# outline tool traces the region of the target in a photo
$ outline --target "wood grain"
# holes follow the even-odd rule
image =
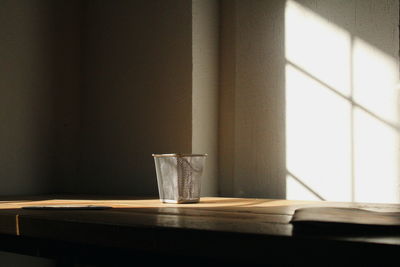
[[[153,253],[173,253],[196,256],[206,255],[216,258],[228,259],[234,257],[246,260],[263,261],[263,249],[267,249],[273,253],[279,253],[279,249],[302,251],[306,248],[314,250],[329,247],[341,250],[346,247],[356,251],[361,249],[365,254],[365,247],[377,248],[384,247],[387,252],[387,247],[400,248],[400,236],[395,235],[353,236],[307,236],[294,234],[290,220],[294,211],[301,207],[322,207],[326,206],[343,207],[358,207],[386,211],[400,210],[400,205],[306,201],[298,201],[262,199],[216,198],[202,198],[199,204],[163,204],[157,199],[142,199],[80,196],[74,199],[73,196],[50,196],[42,199],[34,198],[30,202],[28,197],[21,201],[9,200],[0,202],[0,234],[17,235],[16,217],[18,216],[18,224],[19,238],[38,239],[48,242],[67,242],[82,246],[97,246],[106,248],[138,250]],[[26,210],[20,207],[35,205],[54,205],[57,204],[75,204],[106,205],[114,207],[108,210]]]

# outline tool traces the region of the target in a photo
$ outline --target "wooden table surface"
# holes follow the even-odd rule
[[[225,260],[260,263],[275,262],[283,262],[294,263],[311,260],[317,255],[336,253],[340,255],[353,256],[355,260],[367,256],[373,260],[373,252],[378,251],[384,252],[388,261],[400,252],[400,234],[363,235],[295,235],[290,220],[296,208],[329,206],[340,207],[353,207],[387,211],[400,211],[400,205],[390,204],[376,204],[300,201],[261,199],[227,198],[214,197],[202,198],[200,203],[192,204],[163,204],[157,199],[146,199],[74,196],[44,196],[40,197],[12,198],[0,200],[0,233],[3,239],[13,240],[15,249],[20,241],[29,240],[29,246],[36,246],[35,253],[40,256],[45,255],[43,243],[49,248],[54,244],[69,244],[69,248],[81,246],[111,249],[114,251],[133,250],[149,253],[157,252],[162,254],[212,258]],[[79,204],[104,205],[114,207],[108,210],[27,210],[20,207],[36,205],[54,205],[57,204]],[[284,251],[291,257],[277,257]],[[8,250],[3,241],[2,249]]]

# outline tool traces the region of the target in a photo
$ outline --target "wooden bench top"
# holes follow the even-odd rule
[[[36,239],[84,245],[92,245],[109,248],[134,249],[145,251],[157,251],[163,253],[183,253],[187,255],[206,255],[218,257],[252,259],[262,262],[267,250],[278,250],[299,251],[326,247],[333,248],[369,248],[374,249],[383,248],[387,251],[400,251],[400,234],[331,236],[307,236],[294,234],[290,220],[296,208],[329,206],[338,207],[352,207],[386,211],[400,211],[400,205],[392,204],[345,203],[333,202],[279,200],[269,199],[232,198],[210,197],[202,198],[199,204],[163,204],[157,199],[136,199],[131,197],[73,196],[54,195],[22,198],[4,198],[0,202],[0,234],[9,237]],[[21,207],[43,205],[75,205],[73,204],[111,206],[113,209],[101,210],[35,210],[21,209]]]

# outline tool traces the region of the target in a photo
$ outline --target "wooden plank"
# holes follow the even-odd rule
[[[20,222],[19,223],[21,235],[31,235],[28,229],[38,233],[39,229],[31,229],[30,224],[30,220],[42,220],[44,224],[50,224],[54,222],[64,222],[70,225],[79,224],[79,227],[87,227],[86,231],[91,231],[91,225],[103,225],[127,227],[156,228],[164,228],[185,229],[245,233],[285,236],[291,236],[291,225],[286,223],[272,223],[268,221],[256,220],[250,220],[242,218],[206,216],[193,216],[166,214],[155,214],[146,212],[142,213],[138,211],[132,212],[115,210],[111,212],[109,211],[49,211],[46,213],[19,215]],[[43,234],[49,234],[50,228],[43,228]]]
[[[153,214],[168,215],[193,216],[197,216],[214,218],[237,219],[246,220],[250,220],[256,222],[281,223],[287,224],[291,220],[291,216],[283,214],[255,213],[239,212],[235,211],[213,210],[207,209],[185,208],[172,208],[167,207],[165,208],[129,208],[127,209],[123,208],[110,210],[110,212],[147,213]]]
[[[16,222],[17,218],[15,212],[11,213],[6,213],[3,211],[1,211],[0,214],[0,234],[6,234],[13,235],[17,235],[17,227]]]
[[[31,201],[27,198],[23,201],[8,200],[7,202],[0,202],[0,232],[16,236],[16,219],[18,214],[19,235],[18,240],[27,239],[33,240],[37,239],[47,242],[49,247],[57,242],[70,243],[79,246],[93,246],[107,248],[114,248],[114,252],[124,249],[171,255],[220,258],[226,260],[232,259],[250,262],[270,263],[270,261],[296,263],[300,260],[293,257],[302,257],[311,251],[318,253],[326,253],[329,258],[329,252],[333,250],[344,255],[350,251],[360,253],[355,255],[373,255],[372,251],[377,249],[386,253],[389,258],[393,253],[393,249],[398,249],[400,245],[400,237],[395,235],[369,236],[310,236],[293,234],[292,226],[289,221],[294,210],[299,207],[322,206],[349,206],[382,210],[399,210],[399,205],[302,201],[255,199],[206,198],[196,204],[163,204],[157,199],[121,199],[108,197],[91,199],[83,196],[78,199],[62,199],[55,196],[53,198],[35,199]],[[115,209],[86,211],[78,210],[24,210],[19,207],[40,204],[77,204],[110,205]],[[284,258],[277,257],[281,251],[286,251],[292,256]]]
[[[105,196],[103,200],[98,197],[95,201],[89,198],[73,199],[59,199],[55,196],[51,199],[28,201],[6,201],[0,202],[0,209],[14,209],[32,205],[76,204],[109,205],[115,208],[192,208],[204,210],[224,211],[233,212],[242,212],[262,214],[283,214],[292,215],[294,210],[300,207],[315,207],[324,206],[347,207],[366,208],[392,210],[400,210],[400,205],[392,204],[379,204],[340,202],[306,201],[274,200],[268,199],[250,199],[228,198],[202,198],[200,203],[192,204],[166,204],[162,203],[157,199],[110,199]]]
[[[29,214],[20,216],[20,228],[21,236],[38,237],[57,239],[79,242],[90,242],[94,240],[104,245],[109,244],[113,239],[117,243],[124,243],[129,236],[123,231],[134,232],[142,229],[156,229],[160,230],[173,229],[177,231],[181,230],[204,231],[259,235],[264,236],[271,236],[301,238],[310,238],[304,235],[298,236],[292,236],[292,225],[284,223],[275,223],[251,220],[240,218],[171,215],[134,212],[121,212],[116,210],[112,212],[104,211],[61,211],[38,214]],[[328,237],[328,239],[349,242],[358,242],[377,243],[393,245],[400,245],[400,237],[388,235],[367,237],[356,237],[338,236]],[[112,236],[106,235],[107,231],[115,234]],[[59,224],[59,228],[53,228]],[[319,236],[319,239],[327,238]],[[88,235],[97,237],[92,237],[88,238]],[[82,231],[85,235],[81,235]]]
[[[95,240],[105,243],[111,237],[103,234],[108,231],[115,233],[116,242],[123,239],[125,235],[119,235],[118,231],[123,228],[136,233],[134,229],[181,229],[185,230],[223,232],[288,237],[292,237],[292,227],[289,223],[291,216],[296,208],[301,207],[321,206],[356,207],[385,210],[398,210],[400,205],[325,202],[313,201],[297,201],[258,199],[202,198],[201,202],[196,204],[163,204],[157,199],[114,199],[106,198],[102,199],[98,197],[94,200],[82,198],[78,199],[58,199],[55,195],[54,199],[50,199],[29,201],[9,201],[0,203],[0,233],[11,234],[16,234],[16,215],[19,219],[19,231],[22,236],[53,238],[64,238],[71,241],[84,242],[87,235],[97,236]],[[34,205],[47,205],[61,204],[77,204],[110,205],[115,209],[101,211],[43,211],[21,210],[20,207]],[[367,242],[400,245],[399,237],[383,236],[379,237],[358,238],[360,237],[349,238],[343,237],[339,240],[355,242]],[[63,223],[68,230],[61,231]],[[79,236],[82,232],[86,235]],[[59,229],[54,225],[60,225]]]

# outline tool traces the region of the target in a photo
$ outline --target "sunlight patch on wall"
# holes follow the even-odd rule
[[[294,1],[289,0],[286,7],[285,18],[286,84],[286,152],[287,174],[287,199],[323,199],[336,201],[385,202],[400,202],[399,141],[399,90],[396,85],[399,80],[399,66],[398,59],[388,55],[356,36],[332,23]]]
[[[286,180],[286,189],[287,195],[291,196],[295,196],[297,198],[292,198],[292,200],[321,200],[312,192],[308,190],[292,176],[291,175],[287,175]]]
[[[355,194],[355,201],[362,202],[399,202],[399,195],[400,191],[399,184],[399,176],[398,139],[399,135],[398,132],[377,119],[372,117],[361,109],[355,108],[354,121],[354,156],[355,186],[354,190]]]
[[[349,115],[351,106],[347,101],[289,64],[286,68],[286,114],[287,170],[295,175],[325,198],[331,200],[346,201],[350,200],[351,181],[350,132],[350,119]],[[293,190],[289,190],[287,194],[289,198],[300,198]]]
[[[350,56],[351,50],[349,33],[338,27],[328,22],[311,11],[303,7],[294,1],[288,1],[285,13],[285,43],[286,59],[297,65],[307,72],[346,96],[350,95]]]
[[[395,124],[398,124],[398,104],[397,100],[398,96],[398,91],[397,86],[399,69],[396,60],[375,48],[359,38],[354,38],[353,53],[353,69],[354,91],[353,97],[355,102],[356,102],[381,118]]]

